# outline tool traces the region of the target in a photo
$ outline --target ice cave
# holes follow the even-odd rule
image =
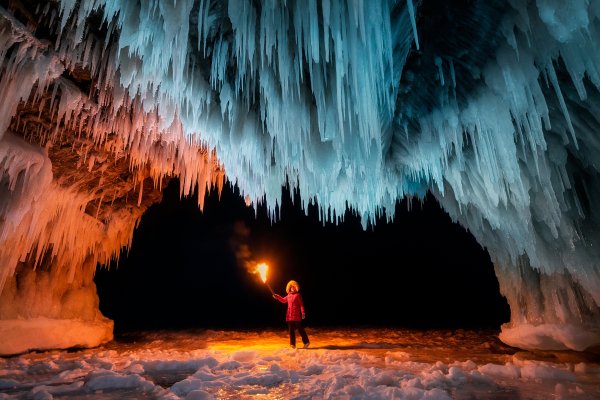
[[[161,198],[161,190],[171,178],[179,178],[182,197],[197,189],[200,209],[206,191],[219,191],[226,180],[236,183],[249,206],[265,204],[275,220],[285,181],[301,192],[302,205],[317,200],[324,220],[341,221],[347,207],[359,215],[365,227],[384,212],[392,220],[396,200],[431,193],[453,220],[469,230],[491,255],[501,291],[510,304],[510,322],[502,326],[500,340],[522,349],[583,350],[600,345],[600,20],[600,0],[353,0],[139,0],[0,0],[0,350],[3,355],[38,349],[96,346],[112,339],[114,324],[100,313],[93,277],[97,264],[106,264],[130,244],[133,232],[146,209]]]

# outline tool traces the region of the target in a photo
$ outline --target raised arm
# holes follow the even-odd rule
[[[281,296],[277,294],[273,294],[273,298],[274,298],[281,302],[282,303],[287,303],[287,296],[285,297],[281,297]]]

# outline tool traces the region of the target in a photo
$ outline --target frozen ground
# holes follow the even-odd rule
[[[570,352],[523,352],[500,343],[494,332],[478,331],[421,331],[370,329],[308,329],[312,348],[294,350],[287,347],[287,332],[283,330],[263,331],[205,331],[161,332],[130,334],[99,348],[74,351],[35,352],[8,358],[0,358],[0,398],[35,399],[65,398],[96,399],[357,399],[600,399],[600,358],[595,354]]]

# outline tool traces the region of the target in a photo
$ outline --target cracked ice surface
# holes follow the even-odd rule
[[[308,329],[313,344],[310,349],[288,349],[285,331],[195,331],[172,333],[163,332],[131,334],[98,349],[67,352],[30,353],[0,360],[0,398],[45,398],[76,397],[82,399],[153,398],[158,399],[247,399],[255,397],[269,399],[480,399],[596,399],[600,394],[600,367],[598,355],[569,352],[521,352],[498,341],[495,332],[475,331],[422,331],[349,329]]]

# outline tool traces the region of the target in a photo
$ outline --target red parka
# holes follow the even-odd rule
[[[286,296],[282,297],[276,294],[274,295],[276,299],[283,303],[287,303],[288,305],[286,316],[286,321],[301,321],[302,317],[305,313],[301,294],[296,292],[294,293],[290,293]]]

